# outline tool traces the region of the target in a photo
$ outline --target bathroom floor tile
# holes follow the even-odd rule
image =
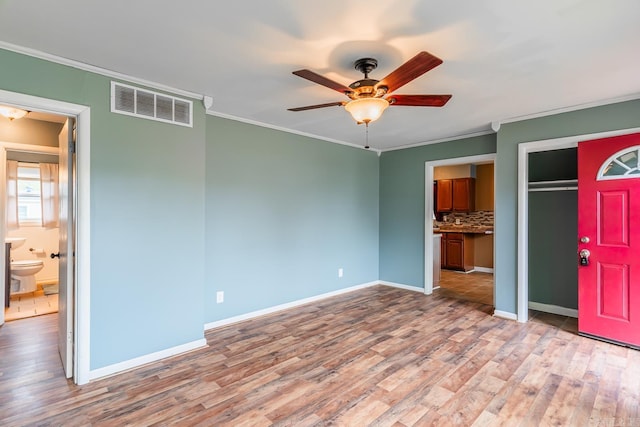
[[[11,297],[10,303],[10,307],[5,308],[5,321],[10,321],[47,314],[58,312],[58,294],[48,295],[44,295],[43,290],[38,290],[38,291]]]

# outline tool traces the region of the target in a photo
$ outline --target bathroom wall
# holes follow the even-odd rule
[[[11,258],[14,260],[33,260],[35,259],[44,261],[44,266],[42,270],[36,274],[36,279],[37,283],[46,282],[58,281],[58,258],[52,259],[49,254],[58,252],[59,238],[59,229],[29,226],[30,227],[22,227],[17,230],[8,231],[7,237],[26,237],[25,243],[18,248],[11,250]],[[31,248],[38,249],[43,249],[43,253],[36,253],[28,250]]]
[[[18,120],[10,121],[3,119],[0,123],[0,141],[7,142],[54,147],[58,147],[58,136],[64,124],[45,121],[29,119],[27,114],[26,117]]]

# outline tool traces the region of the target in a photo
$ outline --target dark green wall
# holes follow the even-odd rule
[[[419,287],[424,286],[425,167],[425,162],[453,158],[495,153],[495,135],[491,134],[447,142],[382,153],[380,160],[380,271],[379,276],[381,280]]]
[[[578,280],[577,275],[577,191],[568,191],[529,192],[529,227],[528,244],[529,254],[528,258],[529,296],[529,301],[569,308],[577,309]]]
[[[205,308],[206,322],[212,322],[378,280],[378,253],[379,161],[375,152],[337,144],[212,116],[207,116],[206,180],[206,265]],[[225,291],[225,304],[215,304],[216,291]],[[343,268],[343,278],[338,277],[338,268]]]

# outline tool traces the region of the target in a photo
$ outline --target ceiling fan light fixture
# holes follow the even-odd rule
[[[2,105],[0,105],[0,115],[1,115],[12,121],[15,119],[19,119],[25,116],[28,112],[29,111],[13,107]]]
[[[380,118],[385,109],[389,106],[389,102],[387,100],[380,98],[361,98],[359,99],[351,100],[345,105],[345,109],[349,112],[357,123],[370,123]]]

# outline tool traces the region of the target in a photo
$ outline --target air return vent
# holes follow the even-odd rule
[[[111,81],[111,112],[117,113],[186,126],[192,127],[192,102],[188,100],[183,99],[126,85]]]

